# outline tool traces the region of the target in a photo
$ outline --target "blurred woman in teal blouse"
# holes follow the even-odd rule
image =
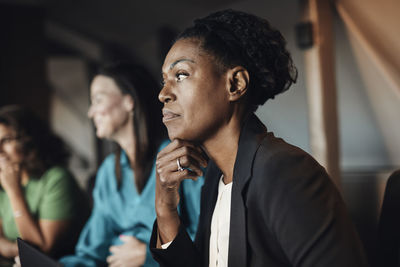
[[[165,130],[161,122],[161,111],[160,104],[157,100],[158,86],[149,73],[140,66],[123,63],[119,63],[102,68],[93,80],[90,87],[91,93],[91,105],[87,115],[95,124],[97,137],[115,141],[118,145],[117,151],[107,157],[99,168],[93,192],[94,204],[93,210],[90,218],[82,232],[74,255],[65,257],[60,261],[66,266],[158,266],[151,256],[148,250],[148,244],[155,215],[155,158],[157,154],[167,143],[165,139]],[[189,181],[181,187],[181,198],[185,200],[180,212],[188,219],[185,223],[189,232],[194,236],[197,226],[199,211],[200,190],[203,182],[200,178],[198,181]]]

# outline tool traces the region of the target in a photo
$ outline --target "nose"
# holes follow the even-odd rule
[[[165,85],[158,95],[159,101],[165,104],[166,103],[168,103],[172,101],[175,101],[176,97],[171,91],[171,88],[169,86]]]
[[[87,113],[88,118],[90,118],[90,120],[93,116],[93,108],[94,110],[93,105],[90,105],[90,106]]]

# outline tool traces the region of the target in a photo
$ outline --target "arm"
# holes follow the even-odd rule
[[[271,177],[276,177],[271,185],[266,186],[270,189],[262,195],[262,204],[269,210],[263,213],[264,218],[287,258],[292,266],[319,266],[323,267],[346,266],[368,266],[360,240],[350,219],[340,195],[323,168],[310,157],[301,154],[296,156],[288,155],[278,155],[278,159],[268,166],[267,175]]]
[[[207,165],[207,161],[201,149],[187,142],[178,140],[174,140],[158,154],[156,164],[157,171],[156,180],[156,210],[159,241],[156,248],[161,248],[161,244],[167,243],[173,240],[177,234],[181,223],[179,217],[177,208],[180,200],[179,189],[180,183],[185,179],[195,179],[203,174],[201,166],[205,167]],[[179,172],[177,165],[177,160],[179,159],[181,166],[185,168]]]
[[[4,237],[2,229],[2,223],[0,219],[0,255],[7,258],[12,258],[18,255],[18,250],[17,243],[15,242],[10,241]]]
[[[94,205],[90,216],[83,229],[80,234],[78,242],[75,249],[75,254],[63,257],[60,261],[65,266],[102,266],[106,265],[106,259],[109,254],[109,248],[113,240],[116,236],[115,227],[110,214],[109,213],[109,199],[110,195],[108,190],[110,186],[108,182],[111,179],[115,179],[114,170],[114,156],[110,154],[104,161],[97,172],[93,194]]]
[[[68,220],[38,220],[34,219],[28,208],[21,185],[21,179],[23,172],[20,167],[12,163],[7,159],[3,159],[0,163],[0,181],[10,201],[11,207],[14,213],[16,226],[22,239],[24,239],[36,245],[45,252],[50,252],[54,246],[58,237],[68,228],[69,224]],[[46,192],[37,192],[42,194],[46,194]]]
[[[156,212],[157,218],[156,229],[157,237],[151,245],[159,249],[161,248],[161,244],[164,244],[174,240],[166,251],[172,251],[177,246],[176,237],[188,237],[188,236],[181,224],[177,209],[180,200],[179,189],[180,183],[185,179],[195,179],[203,174],[200,167],[207,165],[207,161],[201,149],[187,142],[178,140],[174,140],[158,154],[156,164],[157,175],[156,176]],[[186,169],[178,172],[177,159],[179,159],[181,166]],[[178,258],[169,264],[177,266]],[[162,258],[156,256],[156,260],[162,261]],[[189,237],[190,245],[193,247],[193,244]],[[157,253],[155,249],[152,253]],[[159,252],[163,254],[168,252]],[[159,263],[168,265],[168,263]]]
[[[29,211],[24,197],[21,191],[17,193],[10,193],[8,194],[13,211],[16,213],[15,220],[18,230],[20,234],[21,238],[34,244],[38,246],[42,251],[49,254],[54,247],[56,243],[58,238],[67,230],[70,224],[69,220],[35,220]]]

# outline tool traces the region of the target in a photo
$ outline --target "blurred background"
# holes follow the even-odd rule
[[[74,154],[69,165],[82,187],[86,189],[88,181],[112,146],[106,142],[96,139],[93,127],[86,114],[89,106],[89,85],[91,74],[101,63],[128,58],[149,68],[156,78],[161,79],[160,70],[163,60],[176,34],[191,23],[193,19],[221,9],[232,8],[252,13],[265,18],[283,33],[299,72],[298,82],[286,92],[260,107],[257,113],[270,131],[314,155],[324,166],[331,164],[339,170],[333,176],[340,188],[369,255],[373,257],[377,221],[386,180],[391,172],[400,167],[400,60],[398,52],[400,45],[399,0],[384,0],[385,4],[374,0],[332,1],[304,1],[282,0],[278,1],[186,0],[157,1],[89,0],[0,0],[0,105],[21,104],[32,108],[51,124],[55,132],[62,136]],[[328,85],[310,89],[322,80]],[[318,135],[326,138],[319,142]],[[317,52],[328,51],[328,55]],[[322,115],[322,120],[314,118]],[[325,44],[329,49],[321,48]]]

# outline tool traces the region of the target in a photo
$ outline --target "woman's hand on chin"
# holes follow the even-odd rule
[[[176,139],[158,153],[156,163],[157,176],[156,183],[156,204],[157,222],[159,231],[159,235],[163,243],[173,240],[178,231],[180,220],[177,211],[177,207],[179,203],[179,186],[183,179],[197,179],[197,177],[203,175],[201,167],[207,167],[207,157],[201,148],[187,141]]]
[[[19,165],[11,162],[9,159],[2,158],[0,161],[0,181],[1,185],[7,193],[8,194],[13,193],[17,193],[20,191],[21,187],[21,171]]]

